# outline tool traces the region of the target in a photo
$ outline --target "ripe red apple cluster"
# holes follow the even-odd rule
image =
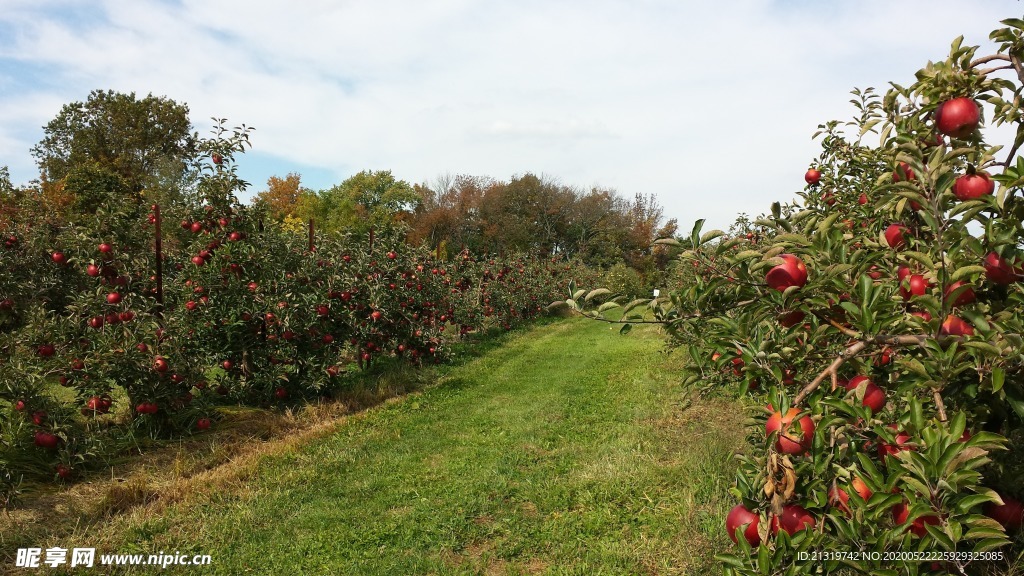
[[[862,228],[882,226],[878,244],[871,238],[858,238],[857,219],[833,220],[851,238],[848,250],[863,250],[870,255],[877,244],[890,249],[863,269],[872,289],[865,289],[863,281],[839,296],[808,293],[808,269],[814,265],[812,274],[823,273],[814,250],[799,243],[801,255],[778,252],[797,244],[791,241],[771,246],[772,229],[764,217],[756,223],[759,228],[737,237],[746,243],[726,237],[724,255],[739,254],[736,261],[751,262],[750,257],[740,252],[753,248],[752,238],[767,238],[771,257],[782,260],[765,274],[763,288],[752,298],[749,291],[737,299],[761,314],[761,301],[772,302],[776,311],[770,316],[781,329],[778,346],[805,347],[824,327],[849,339],[845,346],[856,351],[864,335],[858,333],[854,309],[877,290],[885,300],[888,294],[898,294],[903,309],[915,318],[909,328],[922,337],[934,337],[946,347],[958,339],[978,336],[979,329],[969,321],[982,314],[989,315],[992,298],[1005,298],[1006,290],[1024,279],[1024,258],[1008,240],[985,252],[981,261],[931,266],[931,243],[937,241],[928,217],[937,210],[943,218],[948,210],[973,214],[991,204],[998,178],[971,164],[945,177],[946,192],[939,196],[929,193],[934,183],[935,157],[930,165],[913,159],[898,161],[871,181],[879,191],[874,210],[903,209],[902,198],[909,209],[898,222],[878,223],[873,215],[863,219],[870,196],[860,190],[848,196],[856,200],[845,207],[841,176],[851,172],[833,171],[826,160],[804,175],[810,189],[803,194],[812,210],[831,217],[834,210],[856,211]],[[816,460],[834,452],[828,443],[835,440],[836,425],[829,417],[849,413],[845,422],[863,441],[862,451],[889,472],[900,469],[906,452],[925,449],[918,422],[906,423],[881,425],[895,420],[906,407],[905,389],[906,367],[896,356],[918,362],[918,350],[900,348],[918,342],[907,338],[898,345],[870,348],[855,362],[837,362],[848,375],[814,373],[822,384],[801,382],[790,366],[773,365],[771,378],[784,386],[798,384],[798,404],[780,412],[769,406],[764,426],[766,459],[785,456],[804,474],[821,464]],[[773,514],[771,505],[762,507],[761,477],[753,475],[766,460],[750,458],[744,477],[757,479],[743,503],[733,507],[726,519],[726,531],[735,543],[741,537],[752,547],[762,546],[763,522],[769,522],[769,533],[773,538],[782,527],[790,536],[822,523],[817,505],[801,502],[799,492]],[[739,361],[741,369],[732,373],[759,397],[768,368],[763,359],[780,352],[751,326],[744,325],[742,329],[721,330],[722,338],[714,341],[712,362],[725,369],[731,361]],[[958,97],[943,101],[934,110],[930,135],[918,137],[921,148],[973,146],[979,136],[980,106],[970,97]],[[863,476],[848,472],[860,466],[855,462],[827,488],[827,504],[850,520],[857,516],[857,508],[868,505],[875,493]],[[942,526],[947,520],[944,504],[934,499],[931,511],[911,516],[911,505],[915,496],[908,493],[906,499],[887,510],[893,526],[917,538],[928,538],[928,526]],[[983,512],[1000,523],[1010,533],[1022,529],[1024,506],[1015,497],[1001,493],[1002,504],[986,503]],[[700,255],[692,263],[698,273],[732,281],[731,261],[701,268]],[[813,403],[830,396],[830,408],[842,398],[850,411],[817,408]],[[742,342],[751,346],[730,358],[728,349]],[[898,262],[893,280],[882,262]],[[869,333],[902,333],[889,325]],[[759,357],[756,366],[745,366],[741,357]],[[936,329],[931,317],[937,306],[942,315]],[[967,428],[959,443],[969,442],[973,433]],[[737,314],[731,321],[749,322],[750,316]],[[799,404],[805,394],[812,394],[810,404]],[[704,327],[711,315],[700,309]],[[813,189],[823,181],[828,186],[824,192]],[[828,266],[838,265],[833,251]],[[795,232],[797,225],[775,232]],[[980,281],[974,267],[985,270]],[[722,260],[723,251],[720,246],[714,254]],[[803,484],[813,483],[811,478],[799,478]],[[894,367],[893,380],[886,371]]]

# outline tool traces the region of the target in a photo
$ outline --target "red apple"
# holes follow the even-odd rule
[[[780,515],[772,517],[771,528],[773,535],[778,535],[780,528],[791,536],[797,532],[806,529],[814,527],[816,523],[815,519],[806,509],[799,505],[785,505]]]
[[[816,185],[819,183],[821,176],[821,172],[816,169],[809,169],[805,174],[805,182],[810,185]]]
[[[100,275],[100,267],[94,264],[89,264],[86,268],[86,272],[88,276],[92,277],[96,277]]]
[[[886,397],[885,392],[865,376],[858,375],[848,381],[845,386],[846,390],[849,391],[857,389],[861,384],[866,382],[865,388],[865,392],[862,404],[871,409],[872,413],[878,412],[884,408],[886,401]]]
[[[211,425],[211,420],[208,418],[199,418],[196,422],[196,428],[201,431],[209,429]]]
[[[848,504],[850,496],[849,490],[852,488],[858,495],[862,499],[866,501],[871,497],[873,493],[863,481],[856,475],[847,487],[833,487],[828,494],[829,504],[843,510],[848,514],[852,512]]]
[[[986,278],[995,284],[1006,285],[1010,284],[1018,280],[1018,275],[1015,269],[1003,258],[994,252],[990,252],[986,256],[983,263],[986,273]]]
[[[57,251],[52,253],[51,258],[54,263],[61,264],[67,264],[67,258],[63,252]]]
[[[885,240],[890,247],[897,250],[906,246],[907,239],[906,236],[909,231],[909,229],[901,223],[893,223],[888,226],[884,233]]]
[[[48,344],[44,344],[37,347],[37,354],[42,357],[51,357],[55,353],[55,349],[53,345]]]
[[[858,203],[859,205],[863,205],[867,204],[868,200],[866,193],[861,193],[858,198]]]
[[[223,161],[223,158],[221,154],[217,153],[213,153],[211,157],[213,163],[217,165],[221,165]]]
[[[802,287],[806,284],[808,276],[805,264],[796,256],[792,254],[783,254],[779,257],[785,262],[770,269],[766,276],[766,282],[769,287],[779,291],[783,291],[792,286]]]
[[[797,423],[796,430],[792,430],[793,426],[793,419],[802,411],[794,407],[789,410],[785,416],[776,410],[766,423],[766,432],[769,436],[778,431],[778,435],[775,444],[776,450],[785,454],[803,454],[810,448],[815,430],[815,424],[809,415],[802,416]]]
[[[794,311],[785,312],[776,318],[783,327],[790,328],[802,322],[806,315],[802,310],[792,310]]]
[[[896,455],[898,452],[906,450],[913,450],[912,446],[908,445],[911,438],[909,434],[904,431],[900,431],[896,433],[894,440],[895,444],[890,444],[884,441],[879,441],[877,448],[878,457],[884,461],[885,456]],[[889,425],[890,429],[897,430],[896,425]]]
[[[969,323],[954,315],[949,315],[943,322],[940,329],[940,334],[954,336],[974,336],[974,328]]]
[[[914,296],[921,296],[926,294],[931,285],[923,275],[917,274],[912,274],[906,282],[901,281],[900,290],[902,296],[904,300],[909,300]],[[909,289],[904,287],[904,283],[908,285]]]
[[[940,518],[935,515],[924,515],[914,520],[907,529],[916,536],[923,537],[927,532],[925,526],[927,524],[936,525],[940,523]],[[905,502],[895,505],[892,509],[892,514],[894,521],[897,525],[906,525],[909,518],[910,510]]]
[[[734,543],[738,543],[736,535],[737,529],[743,527],[742,535],[752,547],[756,547],[760,545],[761,541],[758,530],[759,516],[741,504],[734,507],[729,513],[726,519],[726,525],[727,533]]]
[[[106,300],[108,304],[119,304],[122,300],[122,296],[117,292],[112,292],[107,295]]]
[[[34,433],[34,444],[38,447],[53,450],[57,448],[60,441],[59,437],[51,433],[40,430]]]
[[[162,373],[167,371],[169,367],[168,362],[162,357],[156,357],[154,361],[153,368],[157,371]]]
[[[234,367],[233,362],[230,360],[225,360],[222,362],[222,366],[224,370],[229,371]]]
[[[229,240],[234,242],[242,239],[242,235],[241,233],[237,231],[232,231],[229,236]]]
[[[948,286],[945,292],[945,296],[947,299],[951,297],[954,292],[964,287],[967,287],[960,292],[953,303],[953,306],[963,306],[972,303],[976,300],[976,295],[972,288],[964,281],[958,281]]]
[[[912,168],[905,162],[900,162],[892,174],[892,182],[911,181],[915,180],[915,174]]]
[[[916,311],[911,313],[911,315],[916,316],[920,318],[925,322],[931,322],[932,318],[931,314],[927,311]]]
[[[995,183],[986,172],[978,172],[974,174],[966,174],[956,179],[953,188],[954,195],[960,200],[964,201],[977,199],[994,193]]]
[[[287,398],[289,394],[288,390],[282,387],[277,387],[274,392],[274,397],[279,400],[283,400]]]
[[[104,253],[102,254],[107,254],[111,253],[113,249],[111,245],[107,243],[101,243],[98,247],[99,252]]]
[[[986,515],[1000,523],[1007,532],[1015,532],[1021,529],[1024,524],[1024,503],[1012,497],[1001,495],[1003,501],[1003,505],[997,505],[993,503],[986,504],[984,511]]]
[[[92,396],[87,401],[85,405],[87,415],[96,414],[106,414],[109,410],[110,404],[102,398],[98,396]]]
[[[191,261],[195,266],[200,267],[206,264],[206,258],[205,260],[202,256],[196,255],[198,256],[192,256]]]
[[[68,479],[72,474],[72,470],[66,466],[62,464],[58,464],[55,468],[57,476],[63,480]]]
[[[974,100],[964,97],[958,97],[940,104],[935,111],[935,121],[936,129],[943,134],[956,138],[967,138],[977,130],[980,122],[980,108]]]

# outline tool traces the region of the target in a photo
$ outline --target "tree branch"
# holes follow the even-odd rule
[[[1016,72],[1021,83],[1024,83],[1024,68],[1019,57],[1013,54],[1009,54],[1009,59],[1011,63],[1013,68]]]
[[[881,345],[900,346],[920,345],[932,337],[927,335],[891,335],[881,334],[868,339],[859,341],[846,348],[834,361],[811,382],[802,389],[794,399],[793,406],[800,404],[810,394],[819,388],[826,377],[831,376],[833,386],[837,386],[837,371],[843,364],[857,356],[869,346]],[[960,337],[950,336],[942,339],[960,339]]]
[[[972,69],[980,65],[993,61],[1010,61],[1010,56],[1002,54],[994,54],[987,56],[981,57],[977,59],[970,63],[969,68]]]
[[[978,75],[986,76],[991,73],[1003,70],[1008,70],[1013,69],[1013,65],[1004,65],[1000,66],[988,68],[978,71]]]
[[[947,422],[947,417],[943,400],[941,394],[940,390],[937,388],[933,388],[933,398],[935,402],[940,420],[942,422]]]

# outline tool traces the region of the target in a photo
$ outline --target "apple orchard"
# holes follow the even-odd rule
[[[441,363],[453,341],[490,329],[507,330],[565,305],[589,317],[623,324],[656,323],[666,327],[670,346],[689,356],[684,382],[709,394],[738,394],[751,410],[750,448],[738,456],[734,505],[721,520],[733,548],[718,556],[727,574],[1003,574],[1020,569],[1024,538],[1024,352],[1024,158],[1017,153],[1024,142],[1024,20],[1010,19],[991,35],[999,51],[987,56],[954,40],[948,59],[926,65],[910,86],[892,85],[885,95],[854,90],[855,119],[820,125],[821,154],[807,171],[799,202],[776,205],[753,222],[741,217],[729,232],[703,231],[699,220],[689,236],[657,241],[677,254],[667,296],[630,301],[608,289],[577,289],[598,283],[596,272],[572,260],[524,255],[441,254],[406,242],[396,230],[318,235],[312,222],[301,232],[278,225],[260,208],[241,204],[235,158],[248,147],[247,131],[220,129],[197,145],[203,157],[193,196],[172,205],[124,202],[103,186],[103,174],[89,174],[92,211],[75,222],[56,223],[32,210],[37,197],[15,194],[4,210],[0,257],[0,408],[0,501],[12,503],[24,479],[73,481],[143,437],[165,438],[200,432],[215,426],[220,404],[275,406],[344,390],[352,374],[384,362]],[[986,130],[1002,124],[1016,129],[1009,148],[988,144]]]
[[[6,414],[0,423],[0,502],[13,503],[24,480],[73,481],[148,438],[168,438],[207,430],[216,424],[220,405],[278,406],[344,392],[356,375],[380,363],[408,362],[418,367],[443,362],[452,343],[473,332],[511,329],[541,315],[548,303],[566,290],[570,278],[590,277],[574,261],[516,254],[477,256],[465,251],[443,259],[434,251],[408,244],[397,227],[361,234],[317,234],[312,221],[301,235],[282,227],[259,208],[240,203],[235,194],[242,187],[233,158],[247,147],[247,132],[220,128],[215,137],[200,142],[201,162],[195,195],[169,207],[122,199],[103,183],[103,175],[90,175],[92,212],[70,222],[54,223],[39,211],[40,198],[31,191],[15,192],[5,205],[4,245],[0,249],[0,402]]]
[[[741,455],[733,493],[736,500],[723,525],[736,548],[719,556],[727,574],[1004,574],[1020,569],[1024,515],[1024,368],[1022,311],[1024,283],[1024,158],[1017,153],[1024,140],[1024,119],[1020,108],[1024,76],[1024,20],[1010,19],[991,35],[999,50],[987,56],[954,40],[948,59],[925,66],[910,86],[895,85],[882,97],[870,90],[854,90],[855,120],[820,125],[821,154],[805,174],[806,187],[795,204],[773,204],[770,213],[752,222],[742,219],[729,232],[703,232],[699,220],[688,238],[659,240],[680,249],[680,285],[669,297],[652,300],[613,300],[591,310],[577,293],[566,304],[594,318],[619,308],[625,315],[614,322],[661,322],[691,359],[686,382],[709,391],[721,388],[745,394],[751,407],[750,450]],[[1005,124],[1016,128],[1016,139],[1008,149],[986,143],[986,128]]]

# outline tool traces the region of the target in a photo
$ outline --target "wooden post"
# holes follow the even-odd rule
[[[156,282],[156,297],[157,303],[156,314],[158,318],[162,320],[163,309],[164,305],[163,288],[163,268],[162,237],[162,220],[160,207],[157,203],[154,210],[155,222],[155,234]]]

